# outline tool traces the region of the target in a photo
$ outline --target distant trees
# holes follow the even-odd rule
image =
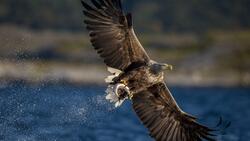
[[[126,1],[124,1],[126,8],[132,11],[135,18],[135,23],[138,30],[149,32],[156,31],[176,31],[180,32],[187,31],[205,31],[209,29],[229,29],[250,28],[250,0],[182,0],[142,0],[130,1]],[[0,0],[0,23],[10,23],[29,27],[35,29],[41,29],[48,28],[60,30],[64,29],[77,31],[84,30],[82,22],[83,18],[81,10],[80,0]]]
[[[164,25],[165,30],[172,31],[202,31],[210,29],[227,29],[250,28],[250,18],[248,18],[250,14],[250,1],[246,0],[187,0],[162,0],[157,3],[162,6],[158,15],[160,15]]]
[[[0,22],[3,23],[12,23],[24,26],[27,26],[36,29],[50,28],[57,29],[66,29],[77,30],[81,29],[82,20],[81,13],[81,6],[79,1],[65,0],[21,0],[23,1],[17,0],[1,0],[0,4],[4,9],[5,10],[0,10]]]

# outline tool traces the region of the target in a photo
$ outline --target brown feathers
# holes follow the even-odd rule
[[[121,0],[91,0],[91,5],[82,0],[82,4],[84,8],[83,12],[85,16],[84,22],[90,34],[92,44],[97,51],[104,60],[105,64],[109,66],[120,70],[124,70],[132,64],[136,62],[147,64],[150,59],[138,40],[133,30],[132,25],[132,18],[131,14],[125,15],[122,9]]]
[[[132,18],[131,14],[125,15],[122,9],[121,0],[90,0],[92,4],[89,4],[82,0],[82,4],[84,8],[83,12],[85,16],[84,24],[85,23],[90,35],[92,44],[107,65],[114,68],[124,71],[126,73],[140,66],[147,66],[150,60],[147,54],[138,40],[134,32],[132,25]],[[150,131],[150,135],[158,141],[200,141],[203,139],[214,141],[211,132],[212,130],[197,123],[195,118],[181,111],[171,94],[163,82],[158,84],[154,85],[144,91],[134,95],[132,100],[134,109],[137,114],[143,123]],[[142,78],[138,78],[136,81]],[[139,85],[145,85],[144,83]]]
[[[204,139],[211,141],[216,141],[212,137],[213,135],[211,134],[212,130],[196,122],[195,118],[181,111],[172,96],[168,89],[164,83],[159,83],[149,88],[148,90],[134,95],[133,102],[133,107],[135,111],[145,126],[149,129],[150,135],[158,141],[200,141]]]

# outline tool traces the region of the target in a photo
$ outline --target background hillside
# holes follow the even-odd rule
[[[133,13],[135,29],[140,40],[152,58],[158,61],[173,64],[175,68],[174,72],[169,72],[168,83],[176,85],[214,85],[233,86],[237,85],[246,86],[250,86],[250,1],[246,0],[205,0],[201,1],[197,0],[192,0],[188,1],[182,0],[140,0],[132,1],[124,0],[126,10]],[[103,79],[107,74],[104,65],[91,46],[83,22],[82,8],[79,0],[21,0],[0,0],[0,75],[1,81],[7,83],[14,80],[20,80],[30,82],[52,82],[89,83],[98,83],[103,84]]]
[[[250,2],[247,0],[201,0],[203,1],[195,0],[159,0],[155,1],[151,0],[138,0],[134,1],[124,0],[124,4],[126,5],[128,11],[133,11],[136,21],[137,29],[147,32],[154,31],[177,31],[179,32],[190,31],[194,32],[205,31],[213,29],[228,30],[244,29],[250,27],[250,20],[249,16],[250,10]],[[79,31],[83,30],[82,25],[80,0],[35,0],[1,0],[0,5],[0,23],[10,23],[25,26],[34,29],[43,29],[47,28],[56,29],[70,29],[75,31]]]

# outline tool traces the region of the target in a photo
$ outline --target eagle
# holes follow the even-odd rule
[[[204,140],[215,141],[214,136],[214,130],[197,122],[197,118],[182,111],[171,94],[164,81],[164,72],[167,70],[172,70],[172,65],[161,63],[151,60],[136,36],[133,28],[132,13],[125,13],[122,6],[121,0],[92,0],[88,1],[81,0],[83,6],[84,20],[86,27],[89,32],[90,40],[94,48],[100,56],[104,59],[104,63],[108,66],[108,70],[113,74],[106,79],[106,81],[109,85],[106,91],[107,94],[106,99],[115,104],[116,108],[121,105],[125,99],[130,99],[134,110],[141,121],[149,131],[149,135],[157,141],[199,141]]]

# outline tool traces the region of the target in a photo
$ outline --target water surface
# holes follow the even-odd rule
[[[104,87],[96,86],[77,86],[62,84],[64,85],[54,85],[32,86],[18,83],[10,85],[2,85],[0,88],[0,140],[7,141],[129,141],[152,141],[143,125],[142,125],[133,111],[130,102],[126,102],[121,108],[115,109],[104,98]],[[250,109],[250,88],[230,88],[208,87],[204,88],[190,87],[169,87],[181,108],[187,112],[199,117],[199,121],[211,127],[215,126],[218,119],[221,115],[226,120],[231,121],[232,125],[227,130],[225,135],[218,136],[218,141],[247,141],[250,137]]]

